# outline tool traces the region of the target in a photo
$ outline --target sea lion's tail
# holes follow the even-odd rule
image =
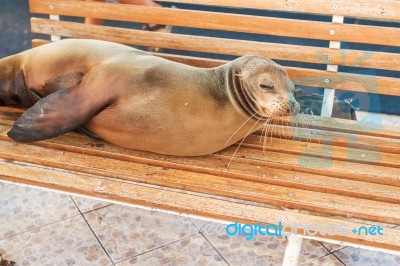
[[[21,106],[30,107],[34,103],[30,93],[26,93],[29,91],[26,86],[24,74],[23,70],[21,67],[21,54],[17,54],[0,59],[0,106]]]

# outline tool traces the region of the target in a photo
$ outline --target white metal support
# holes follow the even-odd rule
[[[297,266],[298,264],[298,260],[300,255],[303,239],[303,237],[293,234],[292,234],[288,236],[288,241],[284,255],[283,266]]]
[[[326,117],[331,117],[332,113],[333,105],[334,101],[335,89],[331,89],[325,88],[324,91],[323,101],[321,113],[321,116]],[[340,49],[341,43],[342,42],[336,41],[330,41],[329,46],[329,48],[334,49]],[[338,23],[343,24],[344,20],[344,16],[336,16],[334,15],[332,19],[333,24],[334,23]],[[327,67],[327,71],[333,72],[337,72],[338,70],[338,65],[330,65],[330,63]],[[329,34],[333,35],[336,33],[335,30],[331,29]],[[328,83],[331,81],[327,78],[324,83]],[[332,55],[328,55],[328,60],[332,59]]]
[[[51,35],[51,41],[57,41],[61,40],[61,36],[57,35]],[[50,20],[60,21],[58,20],[60,20],[60,16],[58,15],[51,15],[49,16]],[[49,7],[50,10],[54,10],[54,8],[55,8],[53,4],[50,4]]]

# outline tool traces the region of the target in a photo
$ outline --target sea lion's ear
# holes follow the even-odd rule
[[[40,99],[37,103],[27,110],[22,115],[14,124],[13,128],[7,133],[9,137],[18,142],[28,142],[42,140],[58,136],[69,131],[75,130],[96,114],[105,108],[109,103],[106,98],[98,95],[94,96],[90,94],[90,89],[81,89],[79,88],[63,89],[53,93],[44,98]]]

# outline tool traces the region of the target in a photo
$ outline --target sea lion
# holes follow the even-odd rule
[[[293,97],[294,86],[283,68],[268,58],[257,56],[244,56],[216,68],[198,68],[167,60],[128,46],[104,41],[76,39],[67,39],[38,47],[0,60],[0,105],[16,105],[29,107],[15,123],[7,135],[17,142],[30,142],[55,137],[72,130],[81,129],[91,135],[122,147],[149,151],[162,154],[182,156],[196,156],[208,154],[221,150],[260,128],[270,117],[294,115],[299,112],[299,105]]]

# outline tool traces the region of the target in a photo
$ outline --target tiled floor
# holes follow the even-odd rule
[[[214,265],[218,266],[222,265],[281,265],[287,240],[275,237],[256,237],[250,241],[237,237],[230,237],[224,233],[224,225],[148,210],[112,204],[30,188],[8,184],[0,185],[0,253],[4,253],[4,258],[16,261],[18,265],[115,265],[119,266],[132,265],[147,265],[151,266],[164,265]],[[376,265],[389,266],[400,265],[400,257],[382,253],[323,243],[311,240],[304,240],[299,263],[303,265],[352,265],[369,266]]]

